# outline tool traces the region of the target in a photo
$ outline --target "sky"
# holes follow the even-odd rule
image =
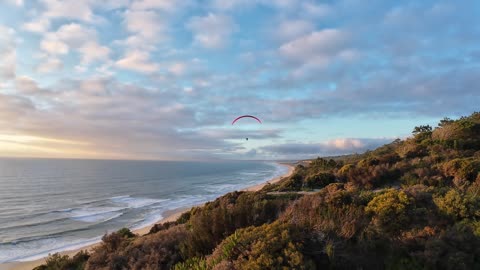
[[[422,1],[350,0],[328,1],[290,0],[103,0],[1,0],[0,5],[0,148],[0,156],[25,157],[187,160],[206,159],[296,159],[361,152],[409,135],[414,126],[424,124],[434,125],[444,117],[458,117],[480,110],[480,0]],[[243,119],[232,126],[230,121],[244,113],[262,118],[262,125],[251,119]]]

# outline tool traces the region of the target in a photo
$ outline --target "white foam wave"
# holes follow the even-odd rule
[[[129,208],[140,208],[151,205],[163,202],[169,200],[167,199],[160,199],[140,198],[131,197],[128,195],[124,196],[111,197],[111,201],[114,202],[114,203],[124,205]]]
[[[252,176],[258,176],[262,174],[261,172],[242,172],[238,174],[241,174],[239,175]]]
[[[74,210],[74,208],[66,208],[64,209],[51,211],[54,213],[61,213],[70,212]]]
[[[162,204],[155,205],[151,207],[152,210],[145,214],[144,218],[136,222],[130,229],[139,229],[148,226],[152,225],[158,222],[163,218],[166,211],[171,210],[179,209],[188,207],[192,207],[209,201],[217,197],[217,195],[187,195],[185,196],[180,196],[175,199],[167,200],[163,200]]]
[[[119,207],[86,207],[82,208],[72,209],[68,211],[58,211],[67,217],[73,220],[92,223],[95,222],[104,222],[113,219],[123,214],[119,212],[125,208]]]
[[[30,261],[40,259],[50,254],[56,253],[56,252],[73,250],[99,242],[102,238],[100,236],[95,238],[85,239],[80,239],[50,238],[43,239],[34,241],[15,244],[3,244],[1,248],[2,252],[0,252],[0,263],[17,262]]]
[[[79,221],[91,223],[98,222],[105,222],[123,215],[123,213],[115,211],[104,212],[92,213],[88,211],[80,210],[78,211],[74,211],[74,213],[70,218],[74,220]]]
[[[239,184],[213,184],[211,185],[207,185],[201,186],[203,189],[211,193],[220,194],[222,194],[236,190],[240,189],[245,185]]]

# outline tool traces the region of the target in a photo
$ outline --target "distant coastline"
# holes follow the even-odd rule
[[[193,207],[205,205],[203,203],[198,205],[193,205],[190,207],[186,207],[170,210],[165,212],[165,217],[160,219],[154,223],[150,225],[140,228],[132,230],[135,234],[142,235],[148,234],[151,228],[156,224],[174,221],[184,213],[188,211]],[[43,258],[30,261],[14,262],[4,263],[0,264],[0,270],[30,270],[44,263],[47,257],[43,257]],[[293,162],[277,162],[277,164],[288,167],[288,171],[284,174],[280,176],[277,176],[262,183],[258,184],[243,189],[240,191],[246,191],[255,192],[261,190],[265,186],[269,184],[273,184],[278,182],[283,178],[290,176],[293,172],[295,167]],[[101,243],[99,240],[98,242],[81,247],[70,250],[61,251],[59,254],[72,256],[82,250],[86,250],[90,251]]]

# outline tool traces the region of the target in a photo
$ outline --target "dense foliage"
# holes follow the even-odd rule
[[[260,192],[233,192],[203,206],[191,209],[175,222],[155,226],[147,236],[135,236],[125,230],[105,236],[101,245],[90,254],[82,253],[72,258],[58,255],[52,255],[40,269],[300,269],[480,269],[480,112],[455,120],[445,118],[434,128],[427,126],[415,127],[411,138],[396,141],[364,154],[306,161],[297,165],[293,174],[276,184],[268,185]]]

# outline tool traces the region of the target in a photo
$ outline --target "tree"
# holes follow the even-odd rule
[[[432,128],[430,125],[419,125],[421,126],[416,126],[412,132],[412,134],[416,136],[416,135],[421,134],[427,133],[431,133],[433,129]]]
[[[445,118],[441,120],[440,121],[438,124],[439,127],[443,127],[454,122],[455,121],[447,117],[443,117]]]

